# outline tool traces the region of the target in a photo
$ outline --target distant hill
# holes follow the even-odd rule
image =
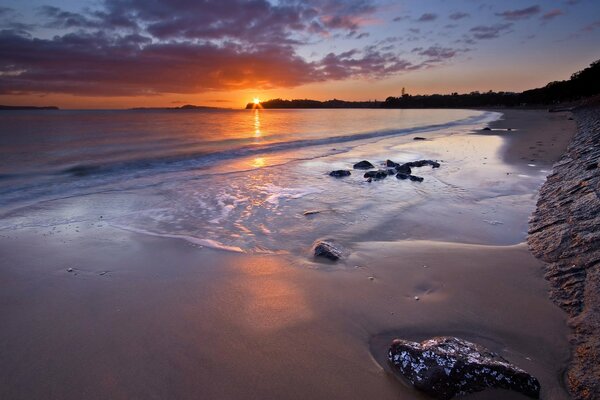
[[[337,100],[320,101],[307,99],[299,100],[289,100],[275,99],[259,103],[264,108],[399,108],[454,108],[477,107],[507,107],[549,105],[578,100],[600,94],[600,60],[597,60],[584,70],[574,73],[569,80],[552,82],[541,88],[533,89],[522,92],[473,92],[466,94],[451,93],[453,94],[413,95],[405,94],[398,97],[389,97],[383,102],[356,102]],[[256,106],[250,102],[245,108],[250,109]]]
[[[55,106],[35,107],[37,106],[16,106],[0,105],[0,110],[59,110],[59,108]]]

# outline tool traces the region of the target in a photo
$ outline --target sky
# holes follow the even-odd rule
[[[254,99],[291,98],[362,100],[383,100],[389,96],[398,96],[405,87],[408,94],[423,94],[479,91],[519,91],[542,86],[551,81],[562,80],[600,58],[600,0],[493,1],[489,0],[248,0],[0,0],[0,104],[21,105],[56,105],[62,108],[174,107],[187,104],[240,108]]]

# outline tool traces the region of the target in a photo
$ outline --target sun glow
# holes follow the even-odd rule
[[[253,100],[253,102],[255,105],[259,105],[260,103],[260,99],[257,97],[256,96]]]

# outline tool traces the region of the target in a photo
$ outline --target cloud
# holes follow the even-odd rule
[[[495,15],[511,21],[529,18],[541,12],[541,9],[539,5],[534,5],[529,7],[521,9],[512,10],[508,10],[500,13],[496,13]]]
[[[416,20],[419,22],[430,22],[436,20],[438,16],[436,15],[438,14],[430,13],[424,13]]]
[[[564,15],[564,13],[562,10],[558,9],[553,9],[543,14],[541,17],[542,20],[547,21],[551,20],[559,16]]]
[[[584,32],[592,32],[597,29],[600,28],[600,20],[597,20],[583,27],[582,30]]]
[[[466,18],[470,16],[470,14],[469,13],[461,12],[455,12],[451,14],[450,13],[449,18],[453,20],[458,20]]]
[[[430,60],[434,60],[439,61],[455,57],[458,52],[456,49],[448,48],[438,46],[434,46],[428,48],[424,50],[419,51],[419,55],[428,57]]]
[[[482,25],[471,28],[470,31],[472,35],[475,39],[482,40],[498,38],[501,34],[506,32],[512,27],[513,23],[505,23],[503,24],[497,24],[489,26],[484,26]]]

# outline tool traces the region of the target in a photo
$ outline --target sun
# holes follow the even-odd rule
[[[253,100],[253,102],[255,105],[259,105],[260,103],[260,99],[257,97],[256,96]]]

